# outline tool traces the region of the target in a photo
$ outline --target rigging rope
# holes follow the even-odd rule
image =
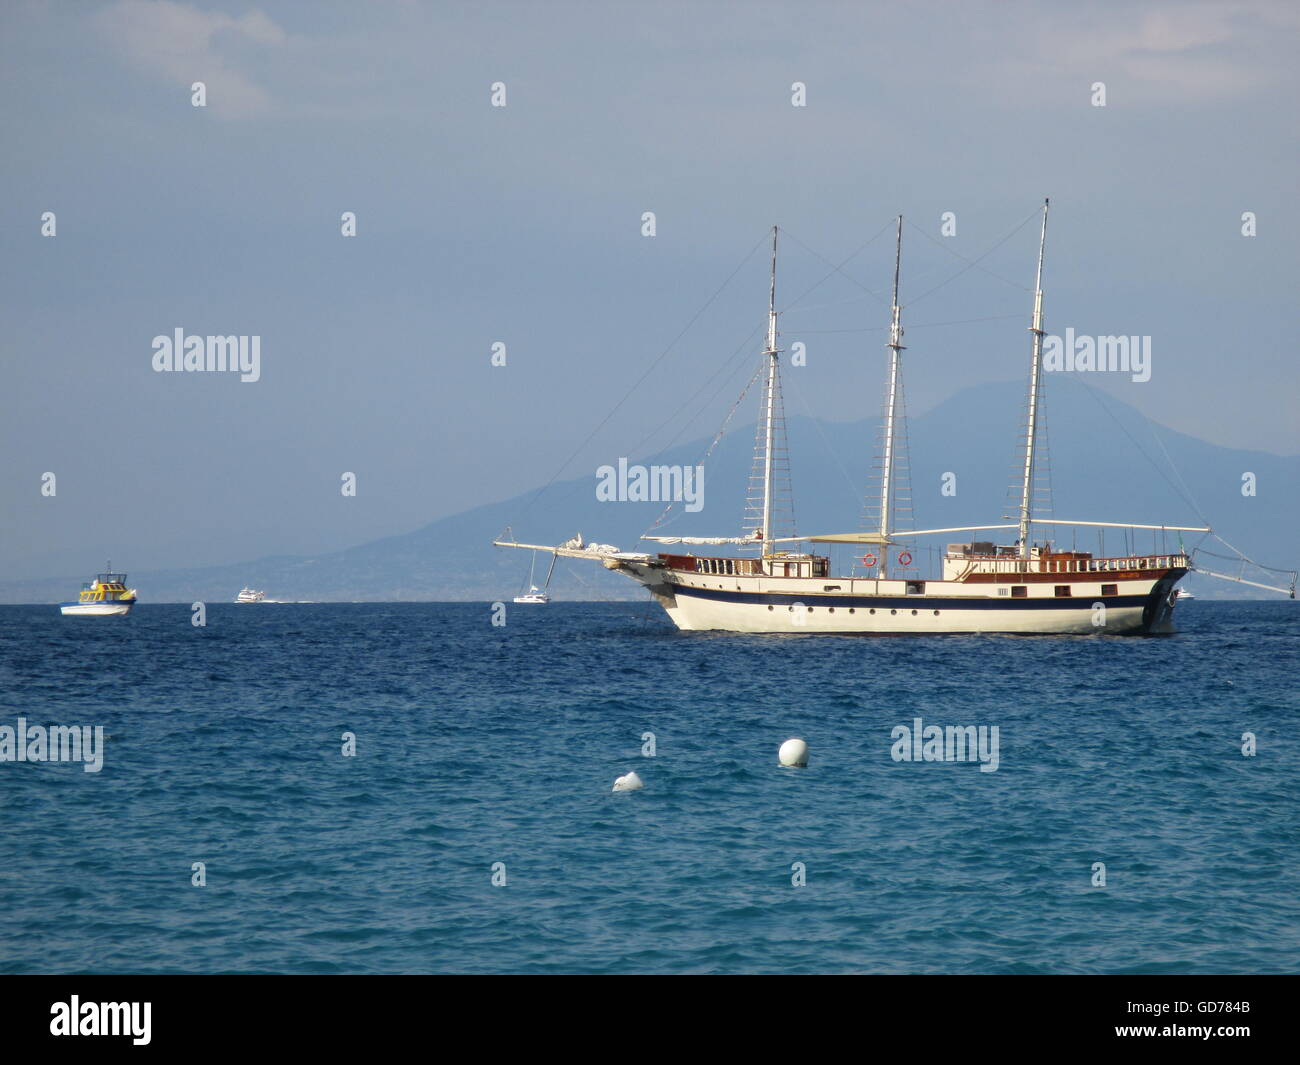
[[[1024,317],[1020,314],[1012,314],[972,319],[944,322],[915,324],[907,326],[908,332],[917,329],[998,321]],[[815,330],[802,329],[799,334],[829,334],[846,333],[889,332],[889,326],[868,327],[849,329]]]
[[[764,367],[760,364],[731,408],[698,465],[704,467],[717,445],[725,434],[732,418],[743,402],[750,389],[762,374]],[[643,538],[661,526],[677,501],[673,500],[669,502],[652,525],[648,527],[642,535]]]
[[[1002,238],[974,260],[970,260],[949,249],[950,253],[964,261],[967,265],[942,282],[909,301],[906,306],[911,306],[942,288],[974,267],[978,267],[981,261],[1004,244],[1023,228],[1031,221],[1041,216],[1041,209],[1037,209]],[[979,268],[995,277],[999,276],[982,267]],[[907,223],[921,233],[925,233],[911,223]],[[998,280],[1008,280],[999,277]],[[1029,291],[1018,285],[1022,289]],[[1012,284],[1016,282],[1007,282]]]
[[[631,396],[635,393],[655,369],[704,313],[717,299],[760,247],[764,246],[768,240],[765,236],[760,239],[664,350],[651,363],[640,377],[592,431],[564,461],[548,481],[533,496],[525,507],[520,519],[529,512],[543,493],[553,485],[573,460],[592,440]]]
[[[799,302],[818,288],[833,276],[838,273],[869,295],[888,306],[879,295],[846,272],[842,268],[893,226],[895,220],[891,219],[880,230],[846,258],[836,265],[811,248],[788,230],[782,229],[786,236],[816,258],[832,267],[831,272],[826,275],[784,308],[781,313],[786,313],[795,307]]]
[[[1192,497],[1190,488],[1185,481],[1152,423],[1148,422],[1153,437],[1159,445],[1171,470],[1181,483],[1182,487],[1174,483],[1142,446],[1132,435],[1094,389],[1084,381],[1080,382],[1125,434],[1139,452],[1174,491],[1192,510],[1207,528],[1212,524]],[[1293,587],[1296,580],[1297,571],[1265,566],[1252,559],[1227,541],[1216,532],[1212,530],[1207,534],[1233,552],[1235,557],[1220,555],[1203,548],[1199,542],[1190,553],[1193,561],[1198,554],[1251,565],[1261,570],[1292,576]]]
[[[1033,292],[1029,287],[1000,275],[984,266],[980,266],[979,262],[1018,231],[1025,223],[1023,222],[995,246],[975,260],[970,260],[944,243],[935,239],[932,235],[920,227],[905,219],[906,224],[934,244],[950,254],[1000,281],[1013,286],[1025,292]],[[1035,211],[1031,218],[1037,217],[1039,212]]]
[[[827,451],[835,462],[844,477],[849,489],[850,496],[856,506],[860,499],[860,489],[850,476],[839,455],[832,447],[822,427],[820,420],[815,417],[804,395],[792,375],[790,383],[808,418],[814,425]]]

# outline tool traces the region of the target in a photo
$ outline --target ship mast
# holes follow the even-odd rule
[[[776,267],[778,227],[774,226],[772,233],[772,254],[768,328],[765,354],[767,361],[767,371],[765,395],[765,412],[763,484],[763,506],[761,519],[762,557],[770,556],[772,548],[773,476],[776,382],[778,370],[777,333],[777,314],[775,306]]]
[[[891,351],[888,395],[884,433],[884,449],[882,465],[879,530],[881,555],[879,578],[887,577],[888,555],[888,540],[892,518],[894,484],[895,444],[899,378],[902,346],[901,310],[899,300],[902,216],[898,217],[896,239],[896,254],[889,347]]]
[[[1043,296],[1042,278],[1049,200],[1045,199],[1044,203],[1035,289],[1034,311],[1030,330],[1032,334],[1032,352],[1025,456],[1019,519],[1019,543],[1021,559],[1028,560],[1030,556],[1030,532],[1038,410],[1041,388],[1043,328],[1042,313]]]

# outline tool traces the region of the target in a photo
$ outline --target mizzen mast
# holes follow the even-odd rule
[[[765,407],[763,489],[763,503],[761,531],[763,540],[762,557],[771,555],[772,543],[774,438],[775,426],[775,398],[778,368],[777,333],[777,314],[775,306],[776,267],[778,227],[773,225],[770,293],[767,341],[765,352],[767,371],[765,394]]]
[[[881,483],[879,526],[881,557],[878,576],[887,577],[889,538],[893,516],[894,473],[896,446],[896,432],[901,352],[905,348],[902,344],[901,311],[899,300],[902,218],[901,214],[897,219],[896,252],[889,347],[891,352],[889,381],[884,432]]]
[[[1031,552],[1030,530],[1032,521],[1031,513],[1034,481],[1036,439],[1038,427],[1038,410],[1041,391],[1043,327],[1043,302],[1042,279],[1049,200],[1044,199],[1033,316],[1030,330],[1032,334],[1032,352],[1028,404],[1026,440],[1019,519],[1019,552],[1021,559],[1028,560]]]
[[[762,408],[756,427],[754,460],[746,504],[746,544],[758,548],[762,557],[770,557],[776,544],[794,539],[794,519],[784,413],[781,391],[777,329],[778,318],[775,300],[778,228],[773,226],[771,272],[767,336],[760,371],[764,376]]]

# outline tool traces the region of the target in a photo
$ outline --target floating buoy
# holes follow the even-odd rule
[[[617,792],[635,790],[643,788],[643,781],[634,770],[626,775],[617,777],[613,785],[612,791]]]
[[[798,738],[791,738],[784,742],[779,749],[778,757],[781,765],[788,767],[807,767],[808,747],[806,742]]]

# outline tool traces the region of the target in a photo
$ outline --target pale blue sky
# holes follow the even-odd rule
[[[1007,282],[973,269],[927,296],[967,258],[978,256],[1052,196],[1046,290],[1049,330],[1151,335],[1154,367],[1145,385],[1099,374],[1092,381],[1166,425],[1227,446],[1300,453],[1297,356],[1297,8],[1286,3],[628,4],[19,3],[0,6],[3,368],[0,565],[10,578],[93,570],[105,556],[137,569],[324,551],[399,531],[546,482],[775,222],[785,228],[779,303],[794,299],[828,272],[814,252],[839,262],[899,213],[945,248],[909,228],[904,251],[909,397],[920,410],[975,382],[1022,377],[1036,230],[1030,223],[982,263]],[[763,320],[766,262],[761,250],[565,474],[712,433],[748,372],[736,361],[715,401],[684,404]],[[836,277],[783,318],[783,343],[806,342],[810,365],[788,371],[790,410],[845,421],[877,412],[887,310],[852,282]],[[152,372],[150,341],[174,330],[262,336],[261,381]],[[859,283],[883,291],[892,252],[886,235],[845,268]],[[339,236],[341,212],[357,212],[359,236]],[[357,498],[339,496],[341,472],[358,473]],[[190,84],[207,82],[208,108],[190,106]],[[1257,212],[1258,237],[1240,236],[1242,211]],[[42,472],[58,474],[58,497],[40,497]],[[941,212],[957,213],[957,236],[939,237]],[[492,342],[507,343],[508,366],[489,366]],[[640,236],[641,212],[657,213],[658,236]],[[507,108],[488,105],[494,81],[507,84]],[[807,83],[807,107],[791,107],[791,82]],[[57,213],[58,236],[40,236],[43,211]],[[1106,83],[1107,107],[1090,105],[1095,81]]]

